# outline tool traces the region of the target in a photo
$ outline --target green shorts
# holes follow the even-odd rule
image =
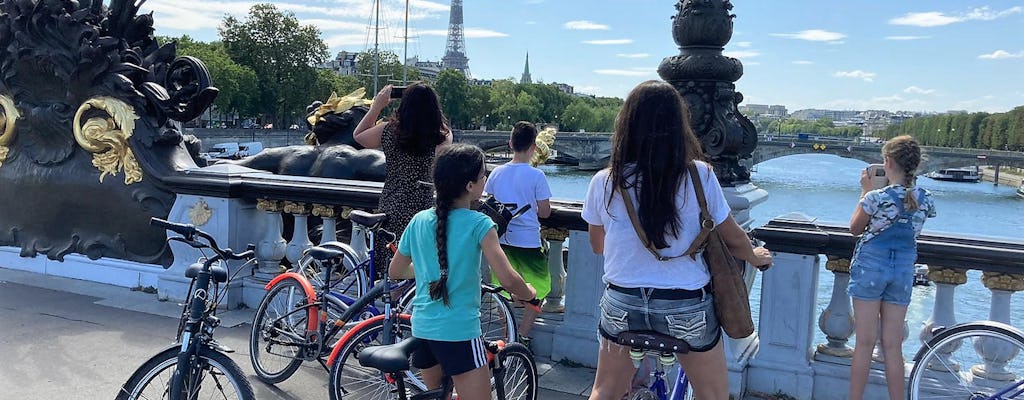
[[[542,299],[550,292],[551,286],[551,282],[546,253],[540,248],[524,248],[505,245],[501,246],[512,267],[522,276],[525,281],[533,286],[537,293],[537,298]],[[492,271],[492,282],[497,285],[501,285],[500,284]]]

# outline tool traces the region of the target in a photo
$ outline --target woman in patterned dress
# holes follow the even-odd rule
[[[378,205],[379,211],[390,215],[383,228],[400,236],[411,219],[418,212],[433,206],[433,191],[431,187],[420,183],[430,181],[432,161],[437,147],[451,143],[452,135],[442,111],[437,93],[427,83],[417,82],[411,84],[403,91],[398,109],[387,121],[377,123],[378,116],[392,100],[392,85],[387,85],[376,94],[369,110],[353,132],[354,140],[367,148],[379,148],[384,152],[386,159],[386,177]],[[384,273],[390,256],[386,256],[385,243],[378,243],[376,247],[378,273]]]

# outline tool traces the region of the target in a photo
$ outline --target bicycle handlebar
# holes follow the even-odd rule
[[[247,250],[240,253],[236,253],[229,248],[220,248],[215,240],[210,234],[198,229],[194,225],[188,224],[176,223],[154,217],[150,220],[151,225],[169,230],[182,235],[183,240],[178,239],[194,247],[208,247],[223,258],[233,260],[239,260],[251,258],[254,255],[255,245],[251,244],[247,244]],[[204,245],[194,240],[195,235],[205,239],[208,244]]]

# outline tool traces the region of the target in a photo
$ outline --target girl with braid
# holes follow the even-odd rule
[[[853,299],[856,334],[856,343],[851,366],[849,398],[853,400],[862,399],[869,374],[872,352],[880,331],[889,398],[895,399],[904,397],[904,361],[902,355],[902,344],[904,337],[904,321],[911,298],[915,261],[917,257],[916,240],[926,219],[936,215],[931,193],[915,186],[916,170],[921,160],[921,151],[917,142],[910,136],[903,135],[889,140],[882,147],[885,174],[890,185],[874,191],[866,169],[860,179],[862,193],[850,223],[850,230],[855,235],[861,235],[852,258],[848,293]]]
[[[501,284],[518,300],[533,300],[537,294],[511,266],[500,246],[494,222],[486,215],[470,209],[470,202],[481,197],[486,180],[483,152],[475,146],[456,144],[440,148],[434,162],[433,179],[436,195],[435,207],[416,214],[408,224],[389,268],[390,276],[397,279],[416,279],[416,290],[412,305],[412,335],[428,342],[412,358],[412,365],[421,370],[424,381],[430,389],[440,388],[443,375],[452,377],[460,399],[490,399],[490,378],[480,326],[481,276],[479,260],[482,252]]]

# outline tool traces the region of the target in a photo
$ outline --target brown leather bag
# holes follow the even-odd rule
[[[714,221],[708,210],[702,183],[695,164],[691,163],[687,168],[694,187],[700,210],[701,231],[688,250],[683,254],[695,259],[697,253],[702,253],[703,259],[711,276],[711,282],[714,292],[713,296],[717,319],[728,336],[736,339],[748,337],[754,332],[747,287],[743,277],[744,263],[733,256],[725,243],[716,230]],[[668,257],[662,256],[648,239],[641,226],[631,199],[623,189],[619,188],[619,193],[623,196],[627,211],[638,235],[649,251],[660,261],[669,260],[680,256]]]

